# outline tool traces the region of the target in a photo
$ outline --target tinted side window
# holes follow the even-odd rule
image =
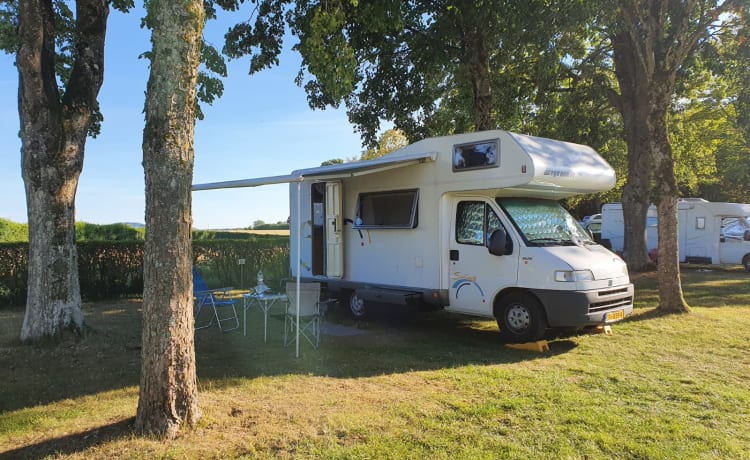
[[[354,227],[365,228],[415,228],[418,222],[417,217],[418,189],[404,190],[364,193],[359,194],[357,220]]]

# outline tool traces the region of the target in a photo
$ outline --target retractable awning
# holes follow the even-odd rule
[[[192,186],[192,191],[199,191],[232,188],[255,187],[266,185],[289,183],[297,182],[297,219],[296,240],[297,254],[300,253],[301,244],[300,191],[301,183],[306,179],[310,179],[324,181],[358,176],[437,160],[437,152],[423,153],[391,154],[376,159],[297,170],[288,175],[270,176],[229,181],[198,184]],[[299,357],[299,319],[300,261],[297,257],[297,297],[296,312],[297,318],[296,343],[296,357]]]
[[[396,156],[388,155],[375,159],[297,170],[287,175],[270,176],[228,181],[197,184],[193,184],[192,190],[196,191],[231,188],[255,187],[266,185],[300,182],[308,178],[319,180],[329,180],[364,175],[436,160],[438,153],[414,153]]]

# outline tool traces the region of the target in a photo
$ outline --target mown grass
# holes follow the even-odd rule
[[[269,343],[262,343],[262,314],[250,311],[248,337],[237,331],[221,334],[216,329],[197,331],[196,342],[202,421],[175,441],[138,437],[131,430],[138,394],[140,314],[138,302],[113,302],[86,306],[87,321],[93,330],[84,340],[59,346],[22,347],[17,341],[23,311],[0,311],[0,366],[4,373],[0,389],[0,458],[315,458],[628,458],[750,458],[750,276],[741,271],[684,269],[683,290],[693,309],[688,315],[655,316],[656,288],[653,274],[635,276],[638,300],[636,316],[613,327],[613,335],[578,334],[551,340],[549,352],[539,353],[506,348],[498,340],[495,323],[441,313],[393,316],[381,312],[374,320],[356,324],[334,309],[327,319],[363,333],[350,336],[324,336],[319,350],[302,345],[300,359],[281,344],[282,320],[269,318]]]

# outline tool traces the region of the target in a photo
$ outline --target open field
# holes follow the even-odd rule
[[[272,310],[268,343],[263,343],[262,314],[250,311],[247,338],[240,330],[222,334],[212,329],[196,332],[197,365],[203,416],[198,427],[169,442],[135,436],[131,428],[137,404],[140,362],[140,302],[123,300],[86,305],[86,314],[92,332],[82,341],[55,347],[21,347],[17,339],[23,316],[22,310],[0,310],[0,458],[373,458],[461,458],[632,459],[750,458],[750,275],[739,270],[683,270],[683,287],[693,313],[666,317],[652,314],[656,299],[654,274],[636,275],[637,312],[633,318],[613,326],[613,335],[580,334],[553,339],[546,353],[510,349],[499,343],[494,322],[444,314],[393,315],[379,312],[374,320],[356,324],[334,309],[327,319],[352,335],[324,335],[318,351],[302,344],[300,359],[281,343],[283,321]]]
[[[290,229],[266,230],[242,229],[230,229],[232,230],[225,230],[229,232],[242,233],[261,235],[284,235],[288,236],[290,233]]]

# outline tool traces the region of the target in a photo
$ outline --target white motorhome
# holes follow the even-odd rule
[[[711,202],[698,198],[686,198],[678,201],[678,245],[680,262],[706,264],[742,264],[746,271],[750,271],[750,204],[715,202]],[[624,243],[624,223],[621,203],[613,203],[602,206],[602,240],[608,239],[614,251],[622,251]],[[656,207],[652,204],[647,211],[647,248],[652,250],[658,247],[658,220]]]
[[[323,283],[329,291],[345,301],[355,316],[364,316],[369,302],[412,305],[427,309],[444,308],[449,311],[496,318],[503,338],[509,341],[538,340],[548,328],[579,328],[616,322],[633,313],[633,290],[624,261],[597,243],[557,201],[568,196],[609,190],[615,183],[614,171],[591,147],[501,131],[487,131],[422,140],[378,159],[299,170],[285,176],[196,185],[194,190],[290,182],[291,232],[291,268],[294,276]]]
[[[624,221],[622,203],[607,203],[602,206],[601,215],[601,236],[600,241],[605,245],[611,248],[611,250],[618,253],[622,253],[624,246]],[[647,211],[646,226],[647,247],[649,251],[656,249],[658,245],[657,222],[657,211],[656,206],[650,205]]]

